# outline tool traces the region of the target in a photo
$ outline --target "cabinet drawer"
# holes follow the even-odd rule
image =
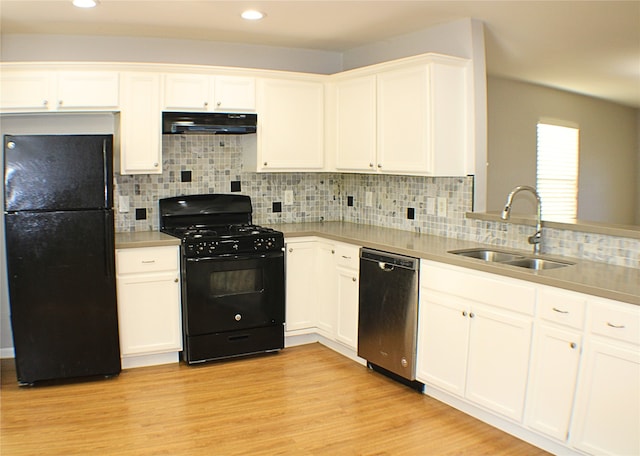
[[[469,272],[453,266],[436,264],[428,261],[421,262],[420,282],[421,286],[474,301],[487,304],[505,309],[530,315],[534,314],[536,290],[534,286],[526,282],[477,271]]]
[[[539,292],[539,314],[542,319],[552,322],[564,325],[577,329],[582,329],[584,325],[584,318],[586,306],[586,297],[579,294],[548,288],[541,288]]]
[[[170,247],[150,247],[140,248],[120,249],[116,250],[116,269],[118,275],[134,273],[142,273],[164,271],[174,271],[179,269],[178,256],[178,247],[168,246]]]
[[[640,307],[626,306],[603,301],[593,301],[591,311],[591,331],[592,333],[635,344],[640,346]]]
[[[336,264],[339,266],[346,267],[344,268],[359,270],[359,257],[360,247],[358,246],[347,244],[335,243]]]

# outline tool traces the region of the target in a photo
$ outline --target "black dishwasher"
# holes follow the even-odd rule
[[[360,269],[358,339],[358,356],[367,360],[369,366],[404,382],[417,389],[421,389],[422,384],[415,382],[418,309],[419,262],[416,258],[363,248],[360,253]]]

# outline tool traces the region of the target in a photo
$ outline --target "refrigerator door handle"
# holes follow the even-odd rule
[[[115,252],[115,243],[113,229],[113,220],[112,211],[108,210],[104,212],[105,232],[105,269],[107,278],[111,278],[115,276],[115,270],[114,272],[115,264],[114,258]]]
[[[103,159],[104,181],[104,208],[110,208],[109,190],[110,182],[109,183],[110,175],[110,167],[108,161],[107,142],[105,139],[103,142]]]

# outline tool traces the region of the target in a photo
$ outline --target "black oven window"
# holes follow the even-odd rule
[[[259,292],[263,290],[263,283],[262,270],[258,268],[250,269],[223,271],[213,272],[210,274],[209,285],[210,294],[214,297],[224,296],[238,294],[243,294]]]

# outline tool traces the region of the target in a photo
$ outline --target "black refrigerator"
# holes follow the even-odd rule
[[[115,285],[114,220],[112,197],[112,169],[113,135],[4,135],[4,203],[5,233],[10,309],[18,383],[26,385],[42,381],[84,377],[117,375],[121,370]]]

